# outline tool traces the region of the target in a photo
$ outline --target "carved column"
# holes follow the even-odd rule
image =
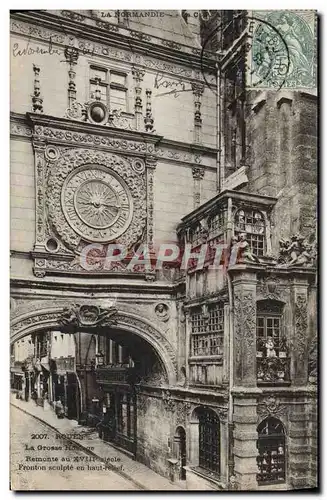
[[[157,164],[157,158],[154,156],[147,156],[145,162],[146,160],[146,171],[147,193],[147,219],[146,240],[147,248],[149,249],[150,257],[155,254],[154,245],[154,172],[156,168]],[[155,274],[150,273],[150,276],[147,277],[148,280],[151,280],[152,275],[155,280]]]
[[[152,92],[150,89],[146,89],[146,115],[144,119],[145,128],[146,132],[152,132],[154,127],[154,120],[152,116],[152,109],[151,98]]]
[[[184,309],[185,325],[185,357],[186,363],[185,367],[186,375],[186,386],[188,386],[191,381],[190,380],[189,358],[190,356],[190,335],[191,329],[190,314],[190,310],[188,309]]]
[[[32,108],[33,112],[38,113],[43,113],[43,98],[41,97],[40,82],[39,77],[40,71],[40,67],[37,66],[33,64],[34,78],[34,91],[32,97]]]
[[[291,376],[293,385],[306,385],[308,378],[308,297],[307,291],[308,285],[306,281],[302,280],[293,283],[293,323],[294,327],[293,331],[292,348],[292,369]]]
[[[256,292],[256,273],[247,270],[235,275],[233,281],[233,298],[234,302],[233,315],[233,331],[234,369],[234,386],[256,387]]]
[[[194,99],[194,143],[201,143],[202,122],[201,113],[201,102],[204,89],[204,84],[192,82],[192,88]]]
[[[76,77],[76,73],[73,66],[77,64],[78,56],[78,49],[74,47],[66,47],[64,54],[67,62],[69,64],[68,77],[69,75],[68,90],[68,108],[71,108],[73,104],[76,100],[76,93],[77,95],[75,79]]]
[[[256,271],[240,269],[233,277],[233,330],[232,334],[233,356],[233,384],[235,391],[233,398],[233,405],[234,443],[233,448],[235,484],[236,488],[244,490],[253,489],[257,487],[256,475],[258,470],[256,460],[257,453],[256,442],[257,438],[256,425],[256,398],[246,396],[246,388],[256,389]]]
[[[35,170],[36,190],[36,212],[35,216],[36,230],[36,239],[35,243],[34,250],[44,250],[45,246],[45,182],[46,182],[44,174],[45,152],[45,142],[39,140],[33,141],[34,155]]]
[[[196,166],[192,168],[192,173],[194,181],[194,208],[198,208],[200,206],[201,202],[201,180],[203,179],[204,175],[204,169],[201,167]]]
[[[134,111],[135,109],[135,124],[136,130],[140,130],[142,127],[142,116],[143,112],[142,97],[141,98],[142,90],[140,84],[143,80],[145,72],[143,70],[139,69],[133,68],[132,73],[135,84],[134,90],[135,92]]]

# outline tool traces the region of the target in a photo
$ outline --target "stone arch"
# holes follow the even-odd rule
[[[175,350],[162,332],[161,332],[149,322],[133,313],[121,310],[118,307],[118,311],[115,315],[116,324],[114,329],[126,330],[138,336],[150,345],[157,354],[166,372],[169,385],[175,385],[177,377],[177,362]],[[65,305],[54,307],[46,307],[27,312],[13,319],[11,325],[11,338],[10,342],[13,343],[30,334],[42,330],[61,329],[60,319],[65,307]]]

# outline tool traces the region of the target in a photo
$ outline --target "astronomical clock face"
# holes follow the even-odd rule
[[[87,241],[104,243],[115,239],[125,232],[131,222],[133,211],[132,198],[124,181],[114,172],[100,166],[85,165],[72,171],[63,184],[61,196],[62,205],[65,217],[70,226],[83,238]]]

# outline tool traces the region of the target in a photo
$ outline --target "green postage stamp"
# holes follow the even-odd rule
[[[298,11],[285,11],[255,11],[249,22],[249,32],[252,38],[250,61],[251,68],[249,86],[255,88],[316,88],[316,12],[312,10]]]

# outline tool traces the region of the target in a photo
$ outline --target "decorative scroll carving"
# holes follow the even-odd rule
[[[24,137],[32,137],[32,131],[30,127],[26,125],[11,122],[10,127],[10,134],[12,135],[16,135]]]
[[[281,404],[279,400],[274,396],[269,396],[265,398],[258,404],[257,409],[258,416],[262,419],[272,416],[279,418],[283,416],[287,415],[288,409],[286,405]]]
[[[140,142],[132,141],[105,136],[78,132],[73,132],[61,129],[36,125],[34,129],[34,137],[41,139],[52,139],[64,143],[93,146],[99,146],[118,151],[125,151],[141,153],[149,153],[154,152],[154,147],[152,144],[148,145],[144,142]]]
[[[172,49],[179,50],[181,49],[181,44],[177,43],[172,40],[169,40],[163,39],[161,43],[163,45]]]
[[[176,411],[176,422],[177,426],[179,424],[184,426],[187,422],[191,411],[192,405],[190,402],[179,401],[177,402]]]
[[[85,16],[80,14],[73,11],[67,10],[62,10],[61,13],[62,16],[70,19],[73,21],[82,22],[85,20]]]
[[[176,402],[173,398],[170,391],[169,390],[166,390],[162,391],[162,399],[165,410],[169,412],[173,412],[174,411],[176,406]]]
[[[44,190],[45,184],[44,171],[45,167],[44,160],[45,148],[45,144],[39,143],[34,145],[35,157],[35,167],[36,189],[36,242],[35,247],[44,242],[45,236],[45,224],[44,209],[45,201]]]
[[[312,383],[317,383],[317,379],[318,353],[318,347],[317,334],[315,334],[312,338],[309,347],[308,371],[309,382]]]
[[[295,309],[295,333],[294,346],[296,349],[298,358],[300,362],[304,362],[305,356],[307,352],[307,328],[308,324],[307,313],[307,300],[306,295],[300,294],[296,296]]]
[[[291,236],[291,241],[282,239],[279,242],[280,247],[279,252],[278,261],[277,259],[278,264],[286,267],[293,266],[313,267],[316,263],[317,252],[316,249],[316,243],[309,244],[302,235],[295,235]]]
[[[142,41],[150,41],[151,39],[152,38],[148,35],[144,33],[136,31],[130,30],[130,33],[129,33],[132,38],[136,38]]]
[[[65,307],[59,319],[59,323],[64,326],[73,327],[83,327],[106,326],[112,326],[117,324],[113,317],[118,313],[117,308],[113,307],[110,307],[106,309],[95,305],[89,305],[85,304],[81,305],[77,304],[71,304],[71,306]]]
[[[268,276],[258,280],[257,285],[257,299],[263,299],[276,300],[280,301],[281,300],[285,300],[286,290],[282,284],[279,278],[275,276]]]
[[[265,382],[273,384],[278,382],[288,382],[290,379],[290,358],[268,357],[263,358],[257,357],[257,382]]]
[[[154,225],[154,169],[156,166],[156,158],[152,157],[148,157],[146,161],[147,171],[147,211],[148,215],[147,220],[147,242],[150,253],[153,249]]]
[[[256,302],[254,292],[248,291],[234,290],[234,337],[235,365],[236,379],[240,381],[247,377],[252,382],[256,379],[256,375],[254,369],[252,374],[252,366],[255,367],[255,356],[256,326]]]

